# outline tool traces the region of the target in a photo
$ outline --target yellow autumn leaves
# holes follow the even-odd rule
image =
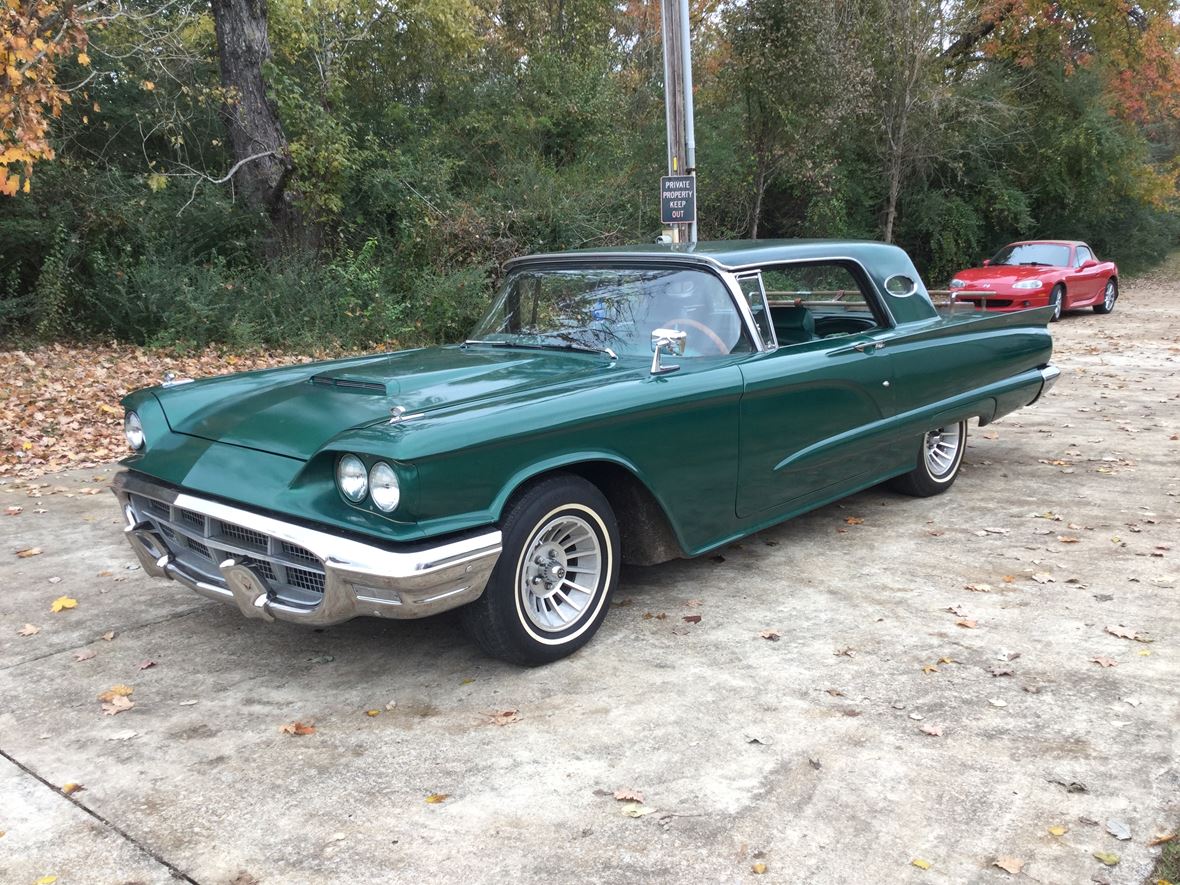
[[[58,63],[75,54],[80,64],[89,65],[90,59],[86,52],[88,39],[73,5],[63,6],[50,2],[21,3],[16,0],[8,0],[0,9],[0,195],[14,196],[19,192],[29,193],[31,172],[34,162],[54,157],[48,139],[49,124],[70,101],[69,94],[57,83]]]

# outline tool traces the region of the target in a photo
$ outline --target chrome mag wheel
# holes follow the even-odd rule
[[[541,524],[526,544],[524,556],[520,560],[517,579],[523,613],[536,628],[551,633],[563,631],[575,624],[590,608],[600,588],[603,565],[602,550],[598,535],[587,521],[579,516],[566,513]]]
[[[1109,313],[1113,310],[1114,304],[1117,297],[1117,289],[1114,280],[1108,280],[1105,288],[1103,305],[1105,312]]]
[[[963,428],[963,424],[955,424],[928,432],[925,436],[923,451],[927,471],[933,479],[939,480],[953,473],[958,465],[961,454]]]

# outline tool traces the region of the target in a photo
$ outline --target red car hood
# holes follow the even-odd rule
[[[1024,279],[1037,278],[1048,281],[1063,272],[1064,268],[1048,266],[1018,266],[1002,265],[967,269],[955,274],[954,278],[965,281],[969,288],[983,290],[1002,287],[1010,287],[1013,283]]]

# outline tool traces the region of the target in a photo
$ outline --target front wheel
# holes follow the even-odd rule
[[[588,642],[604,620],[619,574],[619,534],[616,520],[607,500],[595,486],[580,477],[562,474],[541,480],[524,491],[506,509],[501,525],[504,548],[482,597],[459,610],[464,627],[486,653],[512,663],[531,666],[552,662],[570,654]]]
[[[1057,284],[1053,288],[1050,294],[1050,306],[1054,309],[1051,318],[1051,322],[1056,322],[1061,318],[1064,307],[1065,289],[1061,284]]]
[[[1102,303],[1094,305],[1094,312],[1100,314],[1108,314],[1113,311],[1118,295],[1118,285],[1116,280],[1112,278],[1107,281],[1104,292]]]
[[[893,488],[906,494],[926,498],[944,492],[954,483],[960,468],[967,441],[967,421],[963,421],[927,432],[921,440],[917,466],[911,471],[890,481]]]

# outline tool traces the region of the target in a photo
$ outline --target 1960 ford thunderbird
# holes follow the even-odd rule
[[[759,241],[575,251],[513,260],[486,316],[465,343],[163,385],[127,396],[125,430],[133,452],[113,484],[127,521],[126,534],[146,570],[238,607],[247,617],[327,626],[359,615],[410,619],[457,607],[471,635],[488,653],[523,665],[555,661],[586,643],[603,621],[623,562],[647,564],[696,555],[884,480],[912,496],[938,495],[954,482],[964,452],[968,418],[984,424],[1037,400],[1054,384],[1048,307],[1004,314],[939,312],[903,250],[874,242]]]

